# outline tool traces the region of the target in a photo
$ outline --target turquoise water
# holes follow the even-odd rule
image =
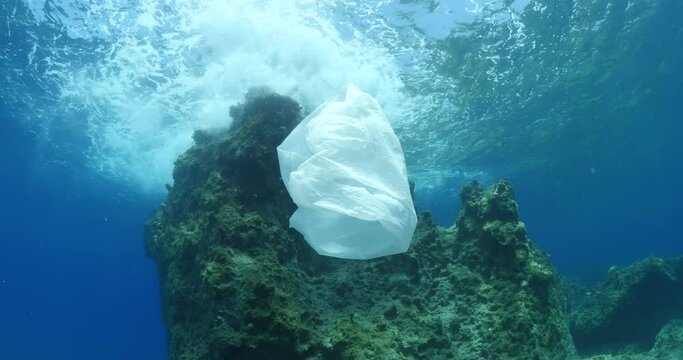
[[[678,216],[683,210],[683,196],[678,188],[682,170],[683,91],[683,3],[675,0],[415,1],[194,1],[120,0],[98,1],[54,0],[48,1],[10,0],[0,3],[0,100],[2,133],[7,135],[2,144],[2,251],[0,255],[0,358],[17,359],[164,358],[165,344],[154,265],[144,255],[142,224],[165,194],[175,158],[191,145],[193,130],[229,126],[228,110],[250,86],[265,85],[295,98],[311,109],[350,81],[378,98],[402,143],[410,175],[416,181],[416,204],[420,210],[430,210],[442,225],[451,225],[457,213],[459,188],[473,179],[488,184],[502,177],[510,178],[531,237],[564,273],[594,282],[610,265],[624,265],[651,254],[667,257],[683,254],[683,233]]]

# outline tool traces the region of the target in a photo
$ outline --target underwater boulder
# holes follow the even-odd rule
[[[503,180],[486,189],[473,182],[462,191],[463,208],[454,227],[444,229],[434,224],[429,213],[420,215],[410,249],[405,253],[362,261],[319,256],[297,232],[289,229],[288,218],[296,208],[279,177],[276,147],[301,119],[297,102],[275,94],[265,93],[252,97],[232,111],[236,125],[229,130],[209,136],[198,134],[197,143],[176,161],[173,184],[165,201],[146,224],[146,249],[157,265],[161,284],[163,313],[168,332],[169,359],[458,359],[471,360],[526,359],[566,359],[574,356],[558,277],[547,256],[532,244],[519,217],[511,185]]]
[[[571,313],[571,330],[578,352],[584,354],[631,352],[646,352],[653,348],[658,333],[671,319],[683,319],[683,257],[669,260],[653,257],[649,257],[623,269],[611,268],[606,281],[586,293],[579,303],[574,306]]]
[[[683,320],[679,319],[675,319],[668,322],[657,335],[652,352],[656,356],[655,359],[683,359]]]

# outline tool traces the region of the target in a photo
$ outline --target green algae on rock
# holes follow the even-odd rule
[[[683,320],[671,320],[664,326],[655,339],[655,345],[651,350],[644,352],[632,353],[626,352],[619,354],[610,354],[596,355],[583,358],[585,360],[678,360],[683,359]]]
[[[570,338],[558,277],[545,255],[532,245],[520,220],[510,184],[504,180],[485,190],[475,183],[462,189],[463,208],[455,227],[445,229],[435,225],[428,213],[420,216],[411,248],[407,253],[365,261],[338,259],[316,255],[297,232],[288,229],[287,218],[296,209],[280,181],[275,149],[300,119],[299,106],[289,98],[262,92],[231,111],[237,125],[221,134],[195,133],[195,145],[177,160],[173,184],[166,200],[146,225],[146,247],[156,261],[161,281],[163,312],[167,324],[170,359],[567,359],[575,354]]]
[[[653,348],[658,333],[671,319],[683,319],[683,257],[669,260],[650,257],[623,269],[611,268],[605,282],[588,292],[571,310],[571,330],[579,353],[590,354],[616,352],[647,352]]]

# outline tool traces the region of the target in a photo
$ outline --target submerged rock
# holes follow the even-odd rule
[[[670,320],[657,335],[654,346],[651,350],[643,352],[632,352],[627,349],[621,350],[621,354],[609,354],[595,355],[583,358],[585,360],[678,360],[683,359],[683,320]]]
[[[167,327],[171,359],[566,359],[574,356],[558,276],[545,255],[532,245],[520,220],[510,184],[504,180],[485,190],[474,182],[461,190],[463,208],[455,227],[445,229],[433,224],[429,214],[421,214],[411,248],[407,253],[365,261],[338,259],[316,255],[297,232],[288,229],[288,218],[295,209],[279,177],[275,148],[300,119],[299,106],[291,99],[262,92],[231,111],[237,125],[223,134],[197,134],[195,145],[177,160],[174,174],[175,182],[163,204],[146,225],[146,247],[157,263],[161,280],[163,311]]]
[[[658,334],[668,336],[659,332],[671,319],[683,319],[683,257],[670,260],[650,257],[623,269],[614,268],[610,270],[606,281],[585,294],[571,310],[571,329],[577,349],[584,354],[629,352],[634,353],[650,351],[655,344]],[[683,342],[679,342],[678,347],[683,346]],[[683,359],[683,356],[674,358]]]
[[[679,319],[672,320],[667,323],[658,334],[655,341],[655,345],[651,351],[656,355],[655,359],[683,359],[683,320]]]

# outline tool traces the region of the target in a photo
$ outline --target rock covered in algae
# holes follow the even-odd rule
[[[675,319],[668,322],[657,335],[655,344],[652,350],[652,353],[656,354],[658,359],[683,359],[683,320],[679,319]]]
[[[654,347],[648,351],[640,352],[632,352],[627,349],[618,354],[609,354],[595,355],[583,358],[585,360],[678,360],[683,359],[683,320],[671,320],[663,327],[656,337]]]
[[[613,268],[609,271],[606,281],[595,288],[585,292],[584,296],[571,309],[571,329],[576,346],[580,353],[589,354],[615,352],[637,353],[650,351],[655,344],[658,334],[667,337],[660,332],[671,319],[683,319],[683,257],[667,260],[654,257],[650,257],[623,269]],[[675,340],[669,337],[669,344]],[[677,345],[683,348],[683,341]],[[674,358],[683,359],[683,356]]]
[[[301,118],[297,102],[275,94],[260,93],[232,110],[235,126],[219,134],[195,133],[195,145],[177,160],[174,173],[175,182],[163,204],[146,225],[146,247],[157,263],[161,282],[163,313],[167,325],[170,359],[565,359],[574,356],[557,275],[546,256],[529,242],[524,224],[520,222],[511,186],[504,180],[485,190],[474,182],[461,191],[463,208],[455,227],[445,229],[435,225],[428,214],[421,214],[411,248],[407,253],[365,261],[348,260],[318,256],[295,231],[288,229],[288,218],[295,208],[279,177],[275,148]]]

